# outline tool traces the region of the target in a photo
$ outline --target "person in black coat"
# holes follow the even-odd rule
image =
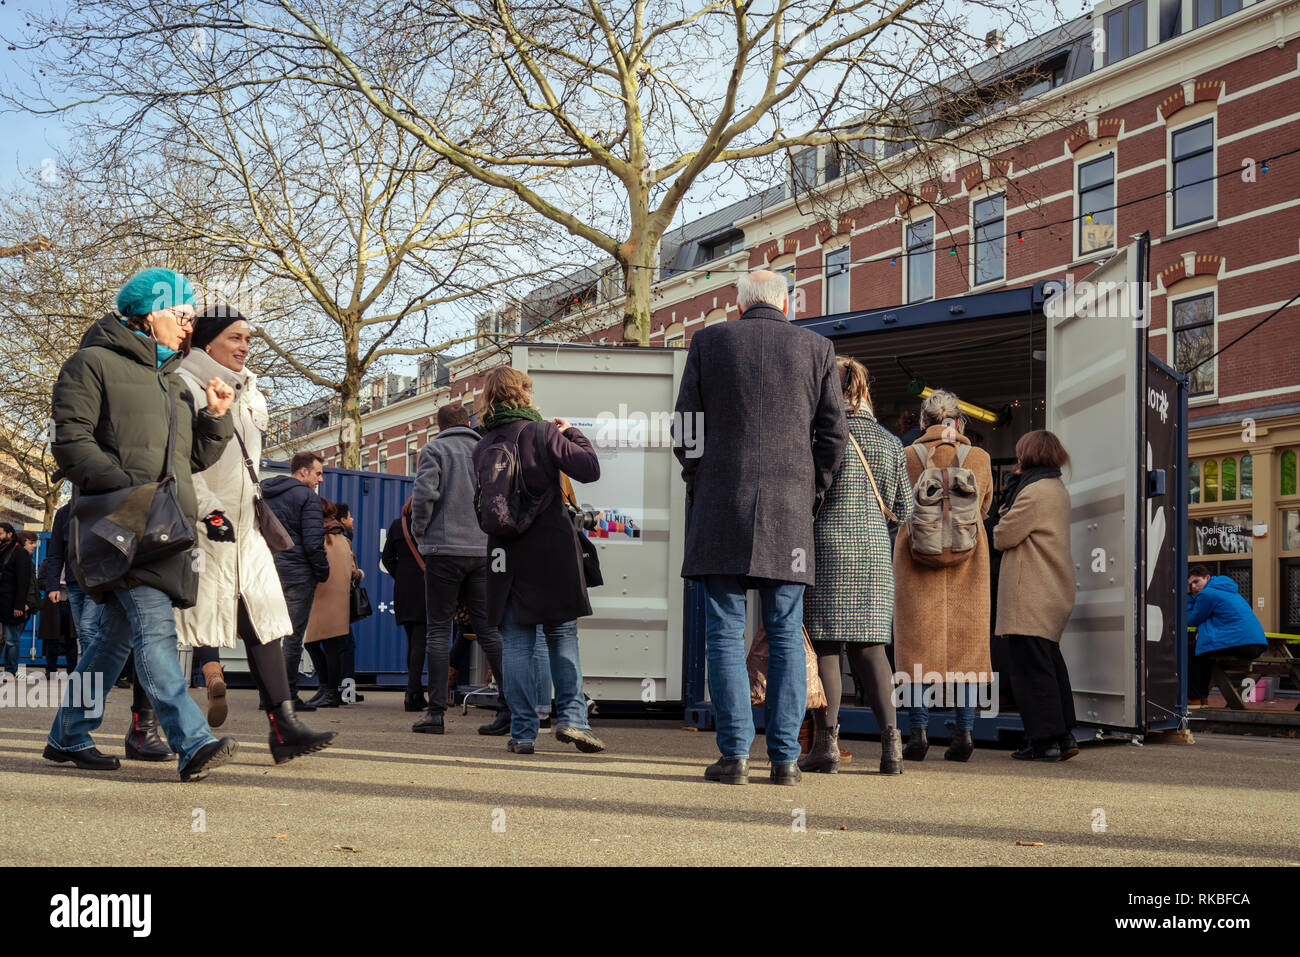
[[[289,476],[275,476],[260,483],[264,499],[293,541],[293,548],[273,555],[294,631],[283,639],[282,646],[295,711],[315,711],[297,694],[297,682],[303,649],[303,637],[310,617],[317,584],[328,580],[330,568],[325,546],[321,501],[316,491],[323,478],[323,461],[316,452],[299,452],[291,459]]]
[[[75,670],[78,660],[78,651],[69,603],[55,597],[67,589],[55,568],[59,563],[52,554],[53,549],[47,547],[47,556],[42,562],[38,572],[38,578],[42,592],[37,623],[37,636],[41,641],[46,662],[45,669],[47,677],[56,671],[58,658],[64,656],[69,673]]]
[[[409,497],[403,507],[401,516],[390,525],[381,557],[382,566],[394,579],[394,610],[397,623],[405,630],[408,642],[408,675],[404,709],[408,712],[423,712],[428,705],[422,686],[422,675],[425,666],[427,617],[426,612],[423,561],[414,549],[408,532],[412,503]]]
[[[565,506],[560,489],[560,471],[579,483],[598,480],[601,466],[589,439],[564,419],[543,420],[532,404],[532,380],[524,373],[507,366],[495,366],[485,377],[483,394],[487,432],[474,449],[473,463],[483,495],[482,512],[503,504],[491,497],[490,467],[501,445],[516,447],[523,484],[542,497],[540,509],[528,529],[512,538],[488,536],[487,619],[499,625],[503,643],[503,687],[512,717],[509,751],[531,754],[539,728],[533,662],[539,624],[546,638],[559,721],[555,740],[574,743],[581,752],[604,751],[605,746],[589,729],[578,650],[577,619],[591,614],[577,530]]]
[[[716,709],[720,761],[706,769],[706,780],[746,784],[754,727],[744,655],[747,589],[759,589],[770,652],[766,702],[766,736],[774,783],[793,784],[800,779],[798,731],[807,702],[802,630],[803,590],[815,583],[814,517],[844,453],[847,431],[840,380],[831,341],[813,331],[792,326],[786,316],[788,296],[784,278],[766,269],[742,277],[736,286],[741,319],[708,327],[693,334],[674,412],[674,452],[681,463],[689,512],[682,577],[702,580],[706,593],[706,642],[711,699]]]
[[[0,560],[0,620],[3,624],[4,636],[4,680],[11,680],[16,675],[20,652],[20,641],[28,619],[37,611],[38,601],[36,583],[36,571],[32,556],[40,539],[34,532],[20,531],[14,534],[12,543]]]

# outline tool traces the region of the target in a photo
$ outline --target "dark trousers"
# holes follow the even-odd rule
[[[1253,644],[1249,645],[1227,647],[1192,656],[1189,663],[1188,697],[1192,699],[1204,699],[1208,695],[1212,679],[1213,659],[1220,658],[1230,659],[1237,658],[1254,660],[1267,650],[1267,644]]]
[[[424,671],[427,647],[426,622],[407,622],[402,625],[407,636],[408,648],[407,660],[408,668],[408,676],[406,686],[406,696],[413,697],[423,693],[422,676]]]
[[[506,709],[501,665],[502,641],[499,629],[486,620],[486,588],[487,556],[430,556],[426,559],[425,582],[427,625],[426,630],[426,651],[428,663],[428,706],[430,713],[441,714],[446,711],[450,647],[454,615],[458,599],[466,606],[471,622],[471,626],[497,678],[500,692],[498,702],[501,709]]]
[[[285,587],[283,589],[293,632],[284,638],[282,645],[284,662],[292,697],[297,696],[297,683],[305,633],[314,601],[316,586],[314,582]]]
[[[1066,664],[1060,652],[1059,642],[1036,636],[1009,635],[1006,647],[1010,666],[1010,677],[1027,739],[1031,742],[1047,743],[1062,737],[1075,727],[1075,716],[1072,693]]]
[[[321,691],[330,690],[337,692],[343,680],[342,665],[342,651],[344,636],[337,636],[328,639],[307,643],[306,648],[315,668]]]
[[[45,646],[45,656],[46,660],[45,669],[47,676],[57,670],[57,661],[60,656],[65,658],[69,675],[75,670],[79,659],[75,641],[68,639],[64,643],[52,642],[47,642]],[[65,652],[60,652],[59,647],[67,648]]]
[[[237,633],[244,645],[251,678],[259,691],[259,709],[264,712],[272,711],[279,703],[292,697],[287,674],[281,642],[278,638],[264,644],[259,642],[242,598],[238,603],[237,618]],[[198,646],[194,648],[193,660],[195,665],[201,671],[203,664],[220,662],[220,649],[208,646]]]
[[[340,636],[341,680],[351,679],[355,682],[355,650],[356,646],[354,633],[349,629],[347,634]]]

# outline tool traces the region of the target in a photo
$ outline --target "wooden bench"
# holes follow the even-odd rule
[[[1300,636],[1266,633],[1269,643],[1268,650],[1258,658],[1247,659],[1215,658],[1212,667],[1212,682],[1216,684],[1223,695],[1228,708],[1234,710],[1246,710],[1246,703],[1241,696],[1241,685],[1246,677],[1274,675],[1291,678],[1300,687],[1300,659],[1293,654],[1290,647],[1291,643],[1300,643]],[[1300,711],[1300,702],[1295,710]]]

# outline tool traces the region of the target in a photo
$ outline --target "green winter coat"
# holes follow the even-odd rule
[[[206,411],[196,412],[188,386],[177,372],[183,358],[178,352],[158,366],[155,341],[129,330],[111,313],[92,325],[81,340],[79,350],[63,365],[53,391],[54,436],[51,449],[63,475],[74,485],[73,505],[80,493],[99,494],[159,480],[164,473],[171,397],[176,401],[176,438],[173,463],[180,505],[190,522],[197,522],[197,503],[191,475],[217,462],[232,434],[230,416],[215,417]],[[198,578],[190,554],[180,554],[155,563],[135,567],[123,578],[123,587],[152,586],[169,595],[177,607],[194,606]],[[70,531],[70,564],[79,582],[85,580],[76,552],[77,531],[75,518]]]

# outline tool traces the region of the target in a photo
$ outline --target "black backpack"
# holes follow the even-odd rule
[[[526,432],[538,448],[539,462],[546,463],[546,451],[544,447],[545,423],[539,423],[531,431],[528,425],[518,431],[512,441],[503,437],[493,437],[478,460],[476,490],[474,504],[480,528],[491,537],[506,539],[518,537],[528,530],[549,500],[553,489],[548,487],[538,492],[530,491],[523,477],[519,444]]]

